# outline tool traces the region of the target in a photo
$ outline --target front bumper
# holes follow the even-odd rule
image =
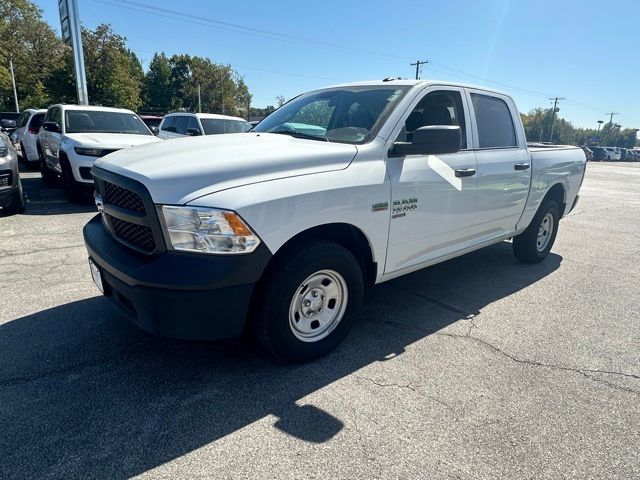
[[[253,253],[244,255],[214,255],[168,252],[157,255],[146,255],[137,253],[118,242],[108,233],[102,224],[101,218],[98,214],[83,228],[84,238],[90,259],[100,268],[103,279],[105,295],[115,302],[131,321],[146,331],[165,337],[201,340],[214,340],[238,336],[243,331],[255,283],[259,280],[271,257],[271,253],[263,243]]]

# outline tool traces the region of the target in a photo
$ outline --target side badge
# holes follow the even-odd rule
[[[382,203],[377,203],[372,205],[372,212],[384,211],[388,209],[388,202],[384,202]]]

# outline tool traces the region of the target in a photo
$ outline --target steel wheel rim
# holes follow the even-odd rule
[[[325,338],[338,326],[344,315],[348,299],[348,291],[346,282],[340,274],[333,270],[320,270],[307,277],[296,290],[290,302],[289,317],[290,328],[295,337],[304,342],[316,342]]]
[[[541,223],[539,229],[537,237],[536,245],[538,252],[544,251],[548,246],[550,242],[553,232],[554,228],[554,219],[552,213],[547,213],[543,218]]]

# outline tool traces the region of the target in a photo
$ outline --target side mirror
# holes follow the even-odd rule
[[[413,132],[413,142],[396,142],[390,152],[390,155],[396,157],[401,156],[421,154],[437,154],[454,153],[459,151],[461,147],[461,130],[459,126],[436,125],[432,126],[424,126],[419,128]]]
[[[151,126],[149,127],[152,134],[157,135],[159,134],[159,130],[158,126]]]
[[[56,122],[48,121],[43,123],[42,128],[47,131],[50,132],[56,133],[60,133],[61,130],[59,124]]]
[[[199,129],[193,128],[189,128],[188,130],[187,128],[186,134],[189,136],[200,136],[201,134]]]

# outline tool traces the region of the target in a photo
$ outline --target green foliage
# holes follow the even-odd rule
[[[164,53],[156,53],[150,63],[149,69],[144,78],[144,110],[149,111],[167,112],[171,109],[174,95],[174,91],[171,74],[172,72],[170,62]]]
[[[41,10],[33,3],[27,0],[0,0],[0,110],[15,110],[12,88],[8,66],[9,56],[13,57],[14,71],[20,108],[37,107],[45,107],[54,100],[45,87],[44,80],[51,71],[59,67],[62,63],[63,45],[51,27],[43,20]]]

